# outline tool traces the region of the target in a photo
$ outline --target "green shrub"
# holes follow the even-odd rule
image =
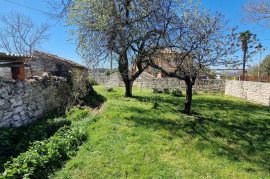
[[[88,80],[90,84],[94,86],[94,85],[98,85],[99,84],[95,81],[96,80],[92,78],[88,78],[90,79]]]
[[[163,90],[158,88],[153,88],[153,93],[163,93]]]
[[[198,95],[199,93],[198,92],[194,90],[192,93],[194,95]]]
[[[181,90],[179,89],[174,89],[173,91],[172,89],[171,95],[174,96],[179,97],[183,96],[183,94]]]
[[[159,103],[155,101],[153,104],[152,110],[153,109],[158,109],[160,107]]]
[[[111,75],[111,71],[109,70],[108,69],[105,73],[106,76],[110,76]]]
[[[71,121],[78,121],[83,119],[89,116],[91,111],[89,110],[91,109],[83,108],[75,107],[73,108],[67,113],[66,118]]]
[[[71,125],[71,122],[65,119],[61,118],[55,118],[53,119],[41,119],[34,122],[26,126],[24,126],[16,128],[1,128],[0,131],[0,173],[2,173],[4,169],[2,164],[3,164],[7,161],[12,157],[17,157],[20,153],[25,152],[34,141],[38,141],[46,139],[53,135],[62,127],[67,125]]]
[[[170,89],[166,88],[164,90],[165,95],[166,94],[170,94]]]
[[[105,91],[106,90],[108,92],[113,92],[113,88],[111,87],[106,87]]]
[[[32,146],[25,152],[20,154],[17,158],[13,158],[12,160],[5,163],[4,165],[5,171],[2,177],[7,179],[20,178],[45,178],[50,173],[61,166],[65,160],[69,159],[83,142],[86,138],[85,134],[83,134],[81,130],[75,127],[65,126],[56,132],[53,136],[48,139],[41,141],[34,142]]]

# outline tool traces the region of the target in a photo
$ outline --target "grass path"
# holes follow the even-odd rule
[[[184,98],[178,98],[162,94],[153,94],[147,90],[134,90],[135,98],[130,99],[122,97],[123,89],[108,93],[101,86],[97,86],[96,90],[107,98],[104,108],[100,114],[88,118],[97,122],[85,124],[89,138],[75,157],[66,163],[64,167],[53,175],[52,178],[128,178],[251,178],[270,178],[270,117],[268,108],[255,105],[233,98],[218,96],[194,96],[194,105],[193,109],[198,115],[192,117],[184,115],[180,111]]]

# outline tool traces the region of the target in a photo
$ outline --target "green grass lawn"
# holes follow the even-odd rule
[[[122,87],[113,92],[105,92],[104,87],[98,86],[94,88],[108,99],[98,114],[88,117],[88,120],[95,120],[94,124],[83,121],[89,136],[87,141],[78,152],[76,156],[66,163],[63,168],[54,174],[52,178],[143,178],[266,178],[270,178],[270,116],[269,108],[256,105],[234,98],[217,95],[195,95],[193,103],[193,116],[188,116],[181,113],[184,97],[174,97],[164,94],[154,94],[149,90],[134,89],[135,98],[124,98]]]

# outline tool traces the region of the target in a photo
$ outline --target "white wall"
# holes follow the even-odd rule
[[[228,80],[226,81],[225,90],[225,95],[227,95],[237,97],[253,102],[260,104],[262,104],[270,107],[270,83],[253,82],[245,81],[236,81]]]

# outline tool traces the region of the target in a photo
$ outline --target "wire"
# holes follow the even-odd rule
[[[9,0],[3,0],[11,4],[26,8],[39,12],[44,14],[47,15],[51,16],[51,14],[42,10],[28,6],[20,3]]]

